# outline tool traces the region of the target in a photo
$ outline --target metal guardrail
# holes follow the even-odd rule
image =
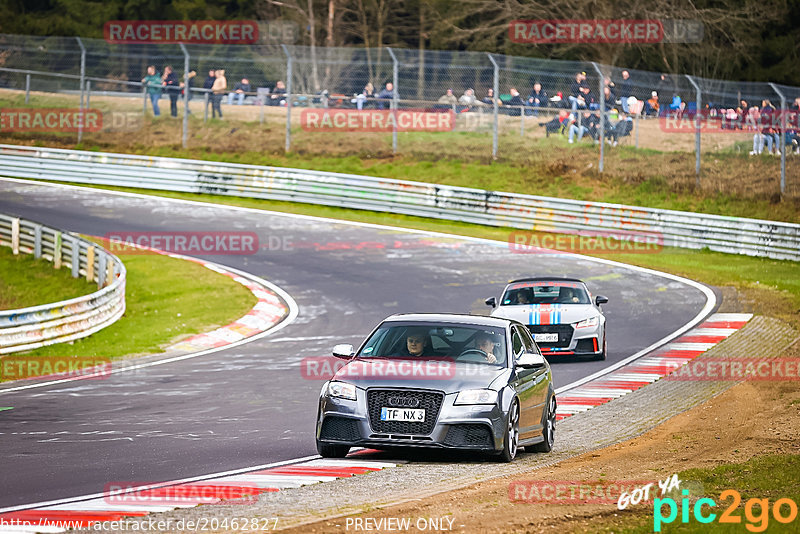
[[[0,246],[10,246],[14,254],[27,253],[54,263],[55,268],[68,267],[75,278],[82,277],[97,283],[99,290],[87,295],[64,301],[21,309],[0,311],[0,354],[29,350],[48,345],[70,341],[87,336],[112,324],[121,317],[125,310],[126,269],[120,260],[97,245],[73,234],[64,232],[27,220],[0,214]]]
[[[153,189],[299,202],[396,213],[528,230],[572,233],[591,232],[625,236],[627,232],[654,236],[662,245],[694,249],[708,248],[715,251],[800,261],[800,225],[780,222],[536,196],[346,174],[250,165],[9,145],[0,145],[0,174],[5,176]]]

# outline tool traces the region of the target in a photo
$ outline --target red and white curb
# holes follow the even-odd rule
[[[113,491],[113,483],[108,485],[112,490],[104,493],[48,503],[43,503],[26,510],[24,506],[10,511],[0,510],[0,533],[65,532],[70,528],[85,528],[96,522],[117,521],[127,517],[132,521],[149,514],[202,505],[248,503],[261,493],[272,492],[363,474],[397,466],[393,463],[354,458],[338,459],[323,459],[317,458],[296,463],[285,463],[249,471],[242,470],[211,478],[197,479],[176,483],[169,482]]]
[[[703,323],[662,347],[618,369],[557,395],[558,406],[556,419],[560,420],[575,414],[587,411],[593,407],[601,405],[648,385],[665,376],[672,370],[678,368],[702,354],[740,329],[752,318],[752,314],[728,313],[716,313],[707,318]]]

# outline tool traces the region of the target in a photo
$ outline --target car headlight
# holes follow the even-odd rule
[[[456,405],[496,404],[498,395],[497,391],[486,389],[473,389],[471,390],[464,390],[459,392],[454,403]]]
[[[356,388],[354,385],[342,382],[334,382],[329,382],[328,389],[328,395],[332,397],[336,397],[351,400],[356,400]]]
[[[579,328],[594,327],[599,324],[599,316],[595,316],[582,321],[581,321],[576,324],[575,328]]]

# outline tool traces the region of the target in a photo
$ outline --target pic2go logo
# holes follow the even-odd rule
[[[655,532],[661,532],[663,524],[671,524],[676,520],[679,510],[681,515],[681,522],[687,525],[690,521],[690,508],[696,521],[703,524],[712,523],[718,516],[709,510],[705,511],[703,507],[712,508],[717,507],[717,503],[711,498],[702,498],[697,500],[692,508],[688,497],[689,491],[684,488],[680,506],[671,498],[655,498],[654,503],[654,514],[653,527]],[[797,517],[798,513],[797,504],[789,498],[782,498],[775,501],[771,509],[769,499],[750,498],[745,504],[744,513],[746,521],[745,528],[751,532],[764,532],[769,524],[770,511],[775,520],[783,524],[792,523]],[[731,497],[732,501],[728,507],[719,517],[718,523],[735,524],[742,524],[742,517],[733,513],[739,506],[742,500],[739,491],[730,489],[723,491],[720,495],[721,502]],[[665,505],[668,511],[665,517]]]

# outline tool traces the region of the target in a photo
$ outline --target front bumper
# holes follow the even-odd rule
[[[572,324],[560,325],[527,325],[532,336],[538,333],[559,333],[559,342],[536,342],[544,355],[557,355],[596,356],[601,354],[603,349],[602,325],[577,329]]]
[[[367,390],[358,389],[356,401],[322,395],[320,401],[316,432],[317,440],[324,443],[379,448],[409,447],[444,448],[495,451],[502,449],[505,432],[505,415],[498,405],[453,405],[456,394],[443,395],[442,403],[430,432],[420,433],[376,429],[376,421],[370,415],[370,408],[367,398]],[[426,419],[432,415],[430,410],[426,410]],[[400,395],[403,390],[396,390]]]

